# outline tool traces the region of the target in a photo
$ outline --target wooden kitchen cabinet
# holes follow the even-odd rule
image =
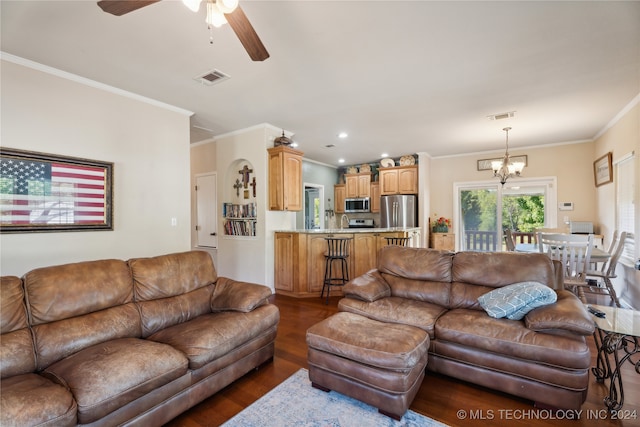
[[[294,244],[297,240],[297,235],[293,233],[275,233],[274,242],[275,240],[275,261],[276,259],[274,275],[275,281],[274,285],[276,290],[282,290],[292,292],[294,291],[295,282],[294,267]]]
[[[431,232],[429,237],[430,243],[430,247],[434,249],[454,251],[455,249],[455,234],[451,233],[437,233]]]
[[[344,213],[345,211],[346,185],[344,184],[334,184],[335,213]]]
[[[376,213],[380,212],[380,201],[381,203],[380,196],[381,196],[380,189],[380,183],[378,182],[372,182],[371,185],[371,197],[370,208],[372,213]]]
[[[322,289],[325,271],[325,256],[327,249],[326,237],[338,237],[351,238],[349,259],[348,259],[350,280],[376,267],[378,252],[386,243],[385,237],[402,237],[407,236],[407,232],[400,231],[396,232],[361,233],[309,233],[287,232],[275,232],[274,286],[276,293],[296,297],[320,297]],[[342,287],[332,287],[331,294],[334,296],[342,294]]]
[[[370,197],[371,195],[370,189],[371,183],[371,173],[360,173],[358,174],[345,174],[345,184],[346,188],[345,193],[346,198],[355,198]]]
[[[269,210],[298,211],[302,210],[302,196],[303,192],[302,173],[302,160],[303,152],[291,148],[287,146],[280,146],[268,149],[269,157]]]
[[[378,253],[381,248],[387,245],[386,237],[404,237],[406,232],[386,232],[382,233],[354,233],[354,254],[355,254],[353,262],[354,266],[354,277],[360,276],[370,270],[377,267]]]
[[[404,194],[418,194],[418,167],[414,165],[415,166],[405,166],[385,168],[381,168],[379,171],[380,191],[381,195]]]

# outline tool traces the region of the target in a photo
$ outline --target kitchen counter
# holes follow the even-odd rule
[[[376,267],[379,248],[387,245],[386,237],[410,237],[409,246],[420,246],[420,227],[414,227],[407,228],[363,228],[283,230],[275,232],[274,244],[275,258],[275,293],[297,297],[320,297],[324,279],[325,269],[325,256],[327,249],[326,237],[343,235],[352,239],[349,246],[348,269],[350,278],[352,279]],[[331,295],[341,295],[341,288],[332,286]]]
[[[364,233],[387,233],[404,232],[409,233],[419,231],[420,227],[401,227],[397,228],[359,228],[315,229],[278,230],[276,230],[276,233],[289,233],[312,234],[341,234]]]

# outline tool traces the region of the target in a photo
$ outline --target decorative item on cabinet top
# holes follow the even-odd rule
[[[358,168],[355,166],[351,166],[347,168],[346,173],[349,174],[357,174],[358,172]]]
[[[360,173],[367,173],[371,172],[371,166],[367,163],[365,163],[361,165],[359,169]]]
[[[274,147],[280,146],[282,145],[287,146],[291,146],[293,142],[291,139],[286,136],[284,130],[282,130],[282,134],[281,136],[274,139]]]
[[[415,157],[412,155],[405,155],[400,158],[400,166],[406,166],[415,165]]]
[[[383,168],[393,167],[395,166],[395,162],[393,159],[389,158],[382,158],[380,162],[380,166]]]

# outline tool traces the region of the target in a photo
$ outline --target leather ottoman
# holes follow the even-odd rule
[[[429,335],[421,329],[407,325],[381,322],[348,312],[339,312],[308,329],[306,336],[308,347],[309,376],[313,386],[325,391],[334,390],[378,408],[379,412],[395,419],[400,420],[410,406],[424,378],[428,355]]]

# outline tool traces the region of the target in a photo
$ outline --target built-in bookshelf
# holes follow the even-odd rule
[[[256,230],[257,214],[256,203],[251,202],[245,204],[223,203],[224,230],[224,234],[230,236],[256,236]]]

